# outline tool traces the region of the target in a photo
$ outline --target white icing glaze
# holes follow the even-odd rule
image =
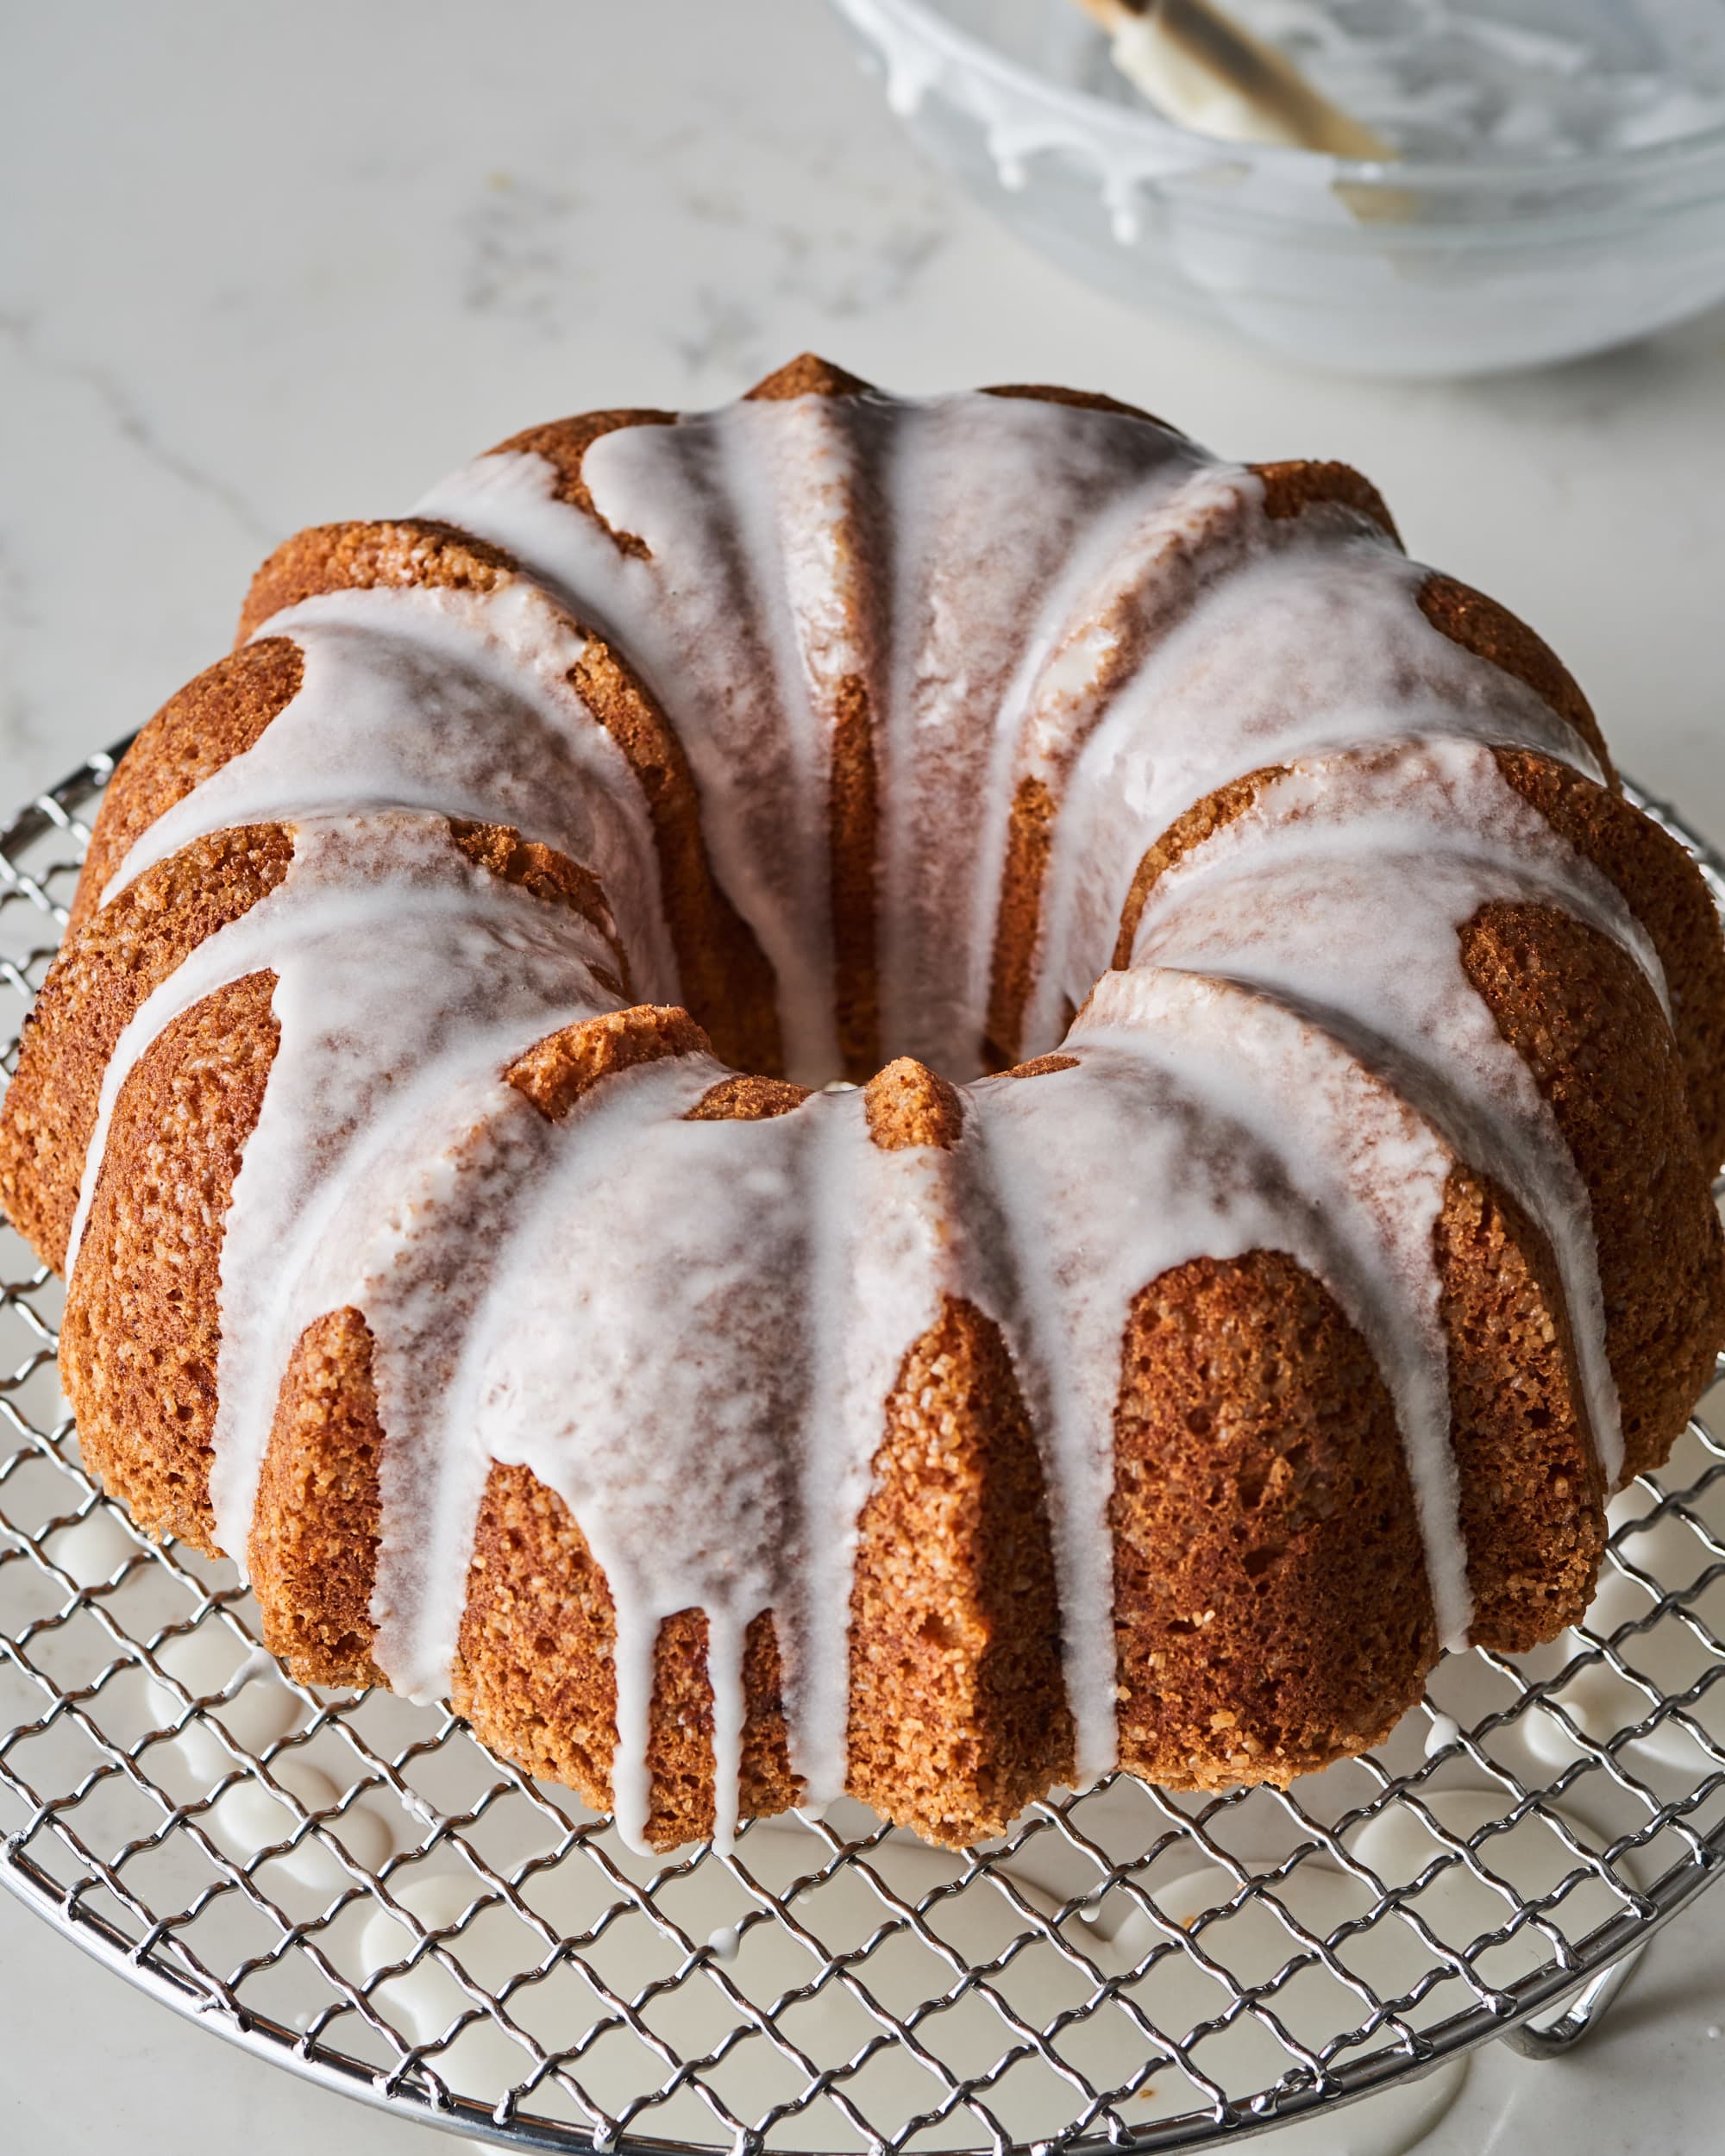
[[[93,1589],[110,1579],[140,1552],[136,1537],[108,1503],[100,1502],[72,1525],[57,1532],[47,1545],[50,1559],[81,1589]]]
[[[1460,1740],[1462,1733],[1459,1726],[1453,1717],[1445,1713],[1440,1712],[1434,1714],[1425,1739],[1424,1752],[1427,1758],[1434,1758]]]
[[[245,1655],[235,1636],[213,1620],[166,1641],[156,1652],[160,1665],[196,1699],[221,1694],[221,1704],[210,1711],[238,1745],[255,1753],[284,1739],[298,1721],[304,1703],[282,1679],[279,1664],[261,1653]],[[204,1789],[235,1771],[236,1757],[205,1715],[185,1716],[183,1703],[170,1687],[149,1678],[143,1686],[146,1712],[159,1726],[180,1726],[172,1746]]]
[[[618,1827],[643,1836],[654,1644],[664,1619],[693,1608],[706,1619],[721,1840],[735,1823],[748,1625],[773,1613],[793,1764],[818,1805],[844,1789],[850,1581],[887,1395],[948,1297],[967,1299],[1003,1328],[1042,1448],[1081,1780],[1116,1758],[1109,1501],[1121,1335],[1137,1294],[1188,1260],[1285,1250],[1327,1285],[1371,1346],[1398,1413],[1441,1636],[1459,1644],[1469,1619],[1433,1233],[1458,1160],[1501,1180],[1550,1237],[1563,1273],[1593,1439],[1614,1474],[1620,1449],[1587,1197],[1533,1082],[1466,980],[1457,932],[1490,900],[1553,902],[1623,943],[1664,993],[1656,959],[1614,893],[1501,777],[1491,748],[1523,745],[1591,773],[1589,752],[1534,694],[1438,634],[1414,603],[1422,573],[1346,509],[1270,517],[1261,481],[1163,429],[1111,412],[981,395],[902,404],[873,395],[762,402],[601,436],[582,466],[599,517],[555,498],[552,465],[525,452],[481,459],[423,505],[508,550],[523,567],[491,592],[375,590],[309,599],[265,626],[304,652],[301,690],[256,743],[160,819],[120,868],[112,892],[198,836],[244,822],[292,825],[293,862],[275,890],[191,954],[138,1011],[110,1061],[71,1244],[75,1263],[120,1088],[161,1030],[223,985],[267,970],[280,1038],[223,1232],[214,1505],[223,1547],[243,1554],[283,1369],[309,1324],[352,1306],[371,1328],[383,1446],[374,1658],[401,1690],[442,1694],[456,1646],[474,1529],[491,1463],[523,1463],[570,1506],[615,1600]],[[882,1045],[969,1080],[955,1146],[888,1150],[870,1138],[866,1094],[842,1087],[755,1123],[687,1119],[724,1069],[690,1054],[612,1075],[550,1121],[502,1075],[530,1045],[580,1018],[679,993],[641,787],[570,680],[592,634],[616,647],[684,741],[716,877],[774,963],[791,1069],[819,1083],[837,1062],[829,827],[835,727],[865,698],[875,768]],[[1075,1066],[1029,1079],[979,1078],[1012,798],[1033,781],[1057,803],[1023,1052],[1063,1044]],[[451,844],[448,817],[513,824],[597,873],[611,909],[600,925],[474,869]],[[1271,765],[1289,768],[1151,890],[1126,972],[1108,972],[1122,907],[1145,848],[1217,786]]]

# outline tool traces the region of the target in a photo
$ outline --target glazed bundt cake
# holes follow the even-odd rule
[[[234,652],[168,703],[119,766],[3,1112],[0,1193],[12,1221],[69,1281],[60,1361],[86,1457],[146,1527],[244,1561],[270,1646],[299,1677],[451,1698],[486,1740],[661,1847],[844,1790],[942,1842],[992,1834],[1038,1795],[1120,1768],[1176,1788],[1289,1780],[1382,1739],[1446,1646],[1531,1647],[1578,1616],[1592,1589],[1610,1489],[1665,1457],[1725,1338],[1725,1271],[1708,1175],[1725,1151],[1725,948],[1705,888],[1683,851],[1622,797],[1588,704],[1546,646],[1490,600],[1408,561],[1374,489],[1339,464],[1231,465],[1113,399],[1026,386],[905,403],[807,359],[717,413],[612,410],[522,433],[436,489],[410,517],[304,532],[258,573]]]

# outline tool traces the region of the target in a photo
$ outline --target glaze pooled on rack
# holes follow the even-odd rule
[[[1616,795],[1590,714],[1545,647],[1490,604],[1407,561],[1369,486],[1339,466],[1232,467],[1126,407],[1032,390],[900,402],[805,361],[718,413],[604,413],[524,435],[437,488],[409,521],[302,534],[259,573],[240,649],[146,730],[105,806],[63,958],[0,1125],[0,1195],[70,1279],[65,1367],[90,1455],[145,1518],[250,1560],[271,1643],[304,1673],[455,1698],[487,1738],[611,1808],[630,1841],[730,1833],[740,1814],[854,1793],[941,1839],[987,1833],[1052,1783],[1132,1770],[1202,1786],[1299,1773],[1381,1735],[1444,1645],[1528,1645],[1573,1617],[1591,1586],[1604,1492],[1669,1445],[1725,1323],[1707,1183],[1721,1105],[1699,1082],[1725,1017],[1725,968],[1687,862]],[[1651,1188],[1627,1175],[1629,1131],[1659,1140]]]

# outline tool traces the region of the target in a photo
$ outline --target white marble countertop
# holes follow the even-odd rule
[[[300,523],[398,510],[467,454],[531,421],[593,405],[717,402],[805,347],[906,391],[1004,379],[1072,381],[1151,404],[1230,454],[1339,456],[1383,486],[1414,552],[1494,592],[1543,631],[1588,687],[1622,764],[1725,838],[1725,751],[1718,656],[1725,551],[1725,321],[1716,316],[1642,348],[1552,373],[1455,386],[1383,386],[1304,375],[1091,295],[1029,256],[906,154],[877,96],[815,0],[496,1],[301,0],[292,9],[227,9],[216,0],[87,0],[80,8],[11,8],[0,24],[0,795],[13,802],[133,726],[225,647],[248,573],[264,550]],[[138,2156],[323,2145],[335,2153],[405,2149],[415,2131],[268,2070],[129,1991],[0,1896],[0,2147],[48,2156],[124,2144]],[[1597,2045],[1559,2068],[1484,2056],[1429,2152],[1572,2150],[1695,2156],[1717,2146],[1725,2080],[1725,1896],[1659,1940]]]

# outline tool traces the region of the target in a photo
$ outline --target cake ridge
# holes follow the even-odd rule
[[[1583,1314],[1575,1341],[1589,1436],[1608,1481],[1616,1482],[1623,1463],[1620,1407],[1605,1350],[1605,1313],[1589,1197],[1546,1103],[1467,976],[1460,937],[1465,924],[1492,900],[1558,906],[1609,935],[1643,972],[1670,1015],[1662,967],[1613,888],[1506,785],[1488,749],[1426,744],[1348,771],[1336,759],[1289,767],[1239,816],[1194,847],[1164,874],[1135,929],[1130,962],[1226,975],[1295,1008],[1389,1079],[1442,1131],[1454,1154],[1512,1194],[1552,1247],[1569,1307]],[[1372,938],[1356,936],[1363,917],[1379,924]]]
[[[66,1279],[77,1291],[81,1247],[116,1104],[138,1058],[166,1026],[218,988],[263,970],[276,977],[273,1000],[285,1046],[307,1048],[273,1063],[264,1115],[285,1122],[286,1142],[279,1151],[248,1147],[248,1156],[277,1163],[275,1202],[267,1196],[250,1263],[229,1261],[256,1198],[259,1174],[241,1175],[223,1235],[223,1360],[211,1497],[221,1545],[240,1558],[248,1538],[254,1480],[288,1350],[319,1308],[269,1321],[271,1297],[292,1271],[292,1229],[328,1228],[331,1192],[293,1182],[303,1162],[328,1171],[351,1148],[386,1150],[392,1131],[380,1105],[391,1094],[397,1125],[426,1099],[442,1106],[452,1073],[427,1062],[454,1022],[457,1080],[525,1105],[497,1073],[558,1023],[605,1008],[616,999],[597,980],[609,945],[581,915],[541,903],[468,865],[440,815],[399,812],[300,824],[287,877],[243,914],[196,946],[149,995],[122,1031],[107,1066],[66,1257]],[[397,987],[392,1029],[378,1022],[377,966]],[[316,1058],[289,1102],[287,1088],[309,1050]],[[354,1299],[341,1293],[325,1307],[341,1308]]]

